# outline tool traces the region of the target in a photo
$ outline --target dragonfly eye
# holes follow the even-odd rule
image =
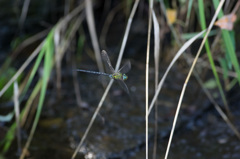
[[[129,77],[125,74],[123,74],[123,80],[127,80],[128,78]]]

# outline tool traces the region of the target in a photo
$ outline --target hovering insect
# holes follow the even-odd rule
[[[123,67],[119,69],[119,70],[115,72],[112,66],[109,58],[106,51],[103,50],[101,54],[102,56],[102,58],[106,66],[109,70],[112,73],[110,74],[102,72],[90,71],[88,70],[76,69],[76,71],[88,73],[99,75],[107,76],[111,79],[112,79],[116,80],[123,89],[129,94],[129,91],[127,86],[124,81],[128,79],[128,76],[124,73],[126,73],[131,69],[131,65],[130,61],[129,61],[122,66]]]

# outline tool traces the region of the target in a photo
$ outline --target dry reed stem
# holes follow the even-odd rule
[[[80,90],[79,84],[77,80],[77,71],[72,71],[73,81],[75,94],[77,102],[77,104],[80,108],[82,106],[82,102]],[[72,60],[72,69],[76,69],[76,64],[75,60]],[[72,59],[75,59],[75,55],[73,53],[72,57],[73,55]]]
[[[196,63],[198,58],[207,38],[210,31],[211,30],[214,23],[220,10],[221,9],[223,4],[225,0],[222,0],[219,4],[219,5],[212,19],[208,28],[207,29],[206,33],[202,42],[195,58],[189,72],[184,84],[183,87],[178,104],[176,112],[174,119],[173,124],[171,131],[167,148],[165,155],[165,159],[167,159],[170,148],[171,143],[177,120],[181,105],[182,101],[187,85]]]
[[[160,27],[156,16],[154,10],[152,10],[153,19],[154,29],[154,53],[155,71],[155,93],[157,90],[158,82],[159,68],[160,50]],[[153,155],[153,159],[156,159],[157,147],[157,141],[158,123],[158,106],[157,108],[158,103],[156,100],[155,105],[155,123],[154,138]]]
[[[103,28],[100,34],[100,44],[102,48],[107,48],[106,41],[107,32],[108,32],[110,25],[113,20],[113,19],[117,13],[118,12],[119,12],[122,7],[122,4],[121,3],[119,4],[114,8],[110,11],[107,17],[105,22],[104,23]]]
[[[23,49],[31,44],[32,44],[45,37],[48,33],[50,29],[46,29],[32,36],[25,40],[15,49],[14,50],[11,55],[13,60],[15,58],[18,56],[18,55]]]
[[[31,106],[33,104],[34,100],[38,94],[41,88],[42,82],[42,80],[40,80],[36,85],[35,89],[34,90],[31,94],[29,98],[28,96],[27,104],[26,102],[24,109],[23,113],[24,112],[21,119],[21,126],[22,126],[27,122],[27,118],[32,115],[28,115],[30,114]],[[32,110],[33,112],[36,110]]]
[[[226,114],[225,114],[217,103],[214,99],[211,94],[203,85],[204,85],[200,79],[199,83],[203,89],[203,90],[209,99],[212,104],[213,104],[215,108],[223,119],[233,131],[239,140],[240,140],[240,134],[237,129],[229,119]],[[195,76],[198,76],[198,74],[195,74]]]
[[[19,89],[17,81],[15,81],[14,84],[14,104],[15,114],[17,129],[17,138],[18,152],[21,152],[21,130],[20,126],[21,128],[20,121],[20,116],[19,101]]]
[[[110,80],[110,81],[99,103],[97,108],[94,113],[82,138],[81,139],[81,140],[73,154],[71,158],[74,159],[79,151],[91,128],[95,120],[97,115],[99,112],[106,97],[112,85],[114,80]],[[123,54],[124,49],[126,45],[127,39],[131,25],[133,17],[135,14],[139,1],[140,0],[136,0],[133,7],[129,18],[128,21],[126,29],[121,47],[120,52],[117,63],[115,69],[116,70],[118,70],[120,66],[121,61]]]
[[[152,26],[152,16],[153,4],[153,0],[150,0],[149,3],[149,11],[148,15],[149,13],[148,22],[148,33],[147,42],[146,59],[146,63],[145,86],[145,91],[146,89],[145,96],[145,134],[146,150],[146,157],[144,158],[148,159],[148,109],[149,109],[148,105],[150,104],[148,104],[149,98],[148,100],[149,95],[149,91],[148,93],[149,87],[149,63],[150,47],[151,30]]]
[[[195,36],[189,40],[185,43],[184,44],[179,50],[176,54],[173,59],[169,65],[162,78],[158,85],[158,88],[156,93],[155,93],[150,105],[148,115],[150,114],[155,102],[156,101],[158,96],[160,92],[164,82],[169,72],[173,65],[176,61],[184,52],[194,41],[202,35],[203,35],[203,33],[207,30],[205,30],[199,33]]]
[[[76,20],[73,25],[70,32],[69,31],[69,35],[67,39],[65,39],[64,34],[62,37],[61,32],[65,32],[65,29],[67,24],[65,23],[59,23],[56,28],[54,34],[54,41],[56,53],[55,54],[56,70],[57,82],[56,82],[58,93],[58,97],[60,97],[61,87],[61,67],[62,59],[66,51],[69,47],[71,43],[73,38],[76,34],[76,33],[84,18],[84,14],[81,14]]]
[[[101,59],[100,50],[100,49],[97,36],[95,26],[95,24],[93,12],[92,0],[85,0],[86,6],[86,17],[89,30],[90,35],[92,42],[95,54],[95,57],[97,62],[98,68],[100,72],[104,72],[103,64]]]
[[[33,51],[33,52],[24,63],[18,70],[15,74],[9,81],[2,89],[0,92],[0,98],[5,92],[12,84],[19,76],[25,69],[36,56],[37,56],[41,49],[43,44],[44,44],[45,40]]]
[[[24,22],[26,18],[29,6],[30,2],[30,0],[24,0],[24,3],[22,9],[21,15],[19,21],[19,26],[20,30],[22,30],[24,23]]]
[[[207,89],[204,88],[202,83],[203,83],[201,79],[199,77],[196,71],[193,70],[194,75],[198,82],[201,86],[204,91],[204,92],[211,102],[212,101],[214,102],[212,103],[215,107],[216,109],[224,120],[226,121],[229,126],[233,131],[236,135],[238,137],[239,135],[239,131],[238,133],[237,129],[229,119],[224,113],[221,109],[219,105],[215,104],[217,103],[213,98]],[[172,25],[170,25],[170,28],[175,38],[178,45],[181,46],[181,44],[179,40],[176,35],[176,33]],[[164,4],[162,1],[163,0],[160,0],[161,5],[162,9],[163,11],[164,9],[165,18],[166,16]],[[240,2],[239,0],[238,3],[234,8],[232,12],[233,13],[235,12],[236,8],[240,7],[239,6],[239,2]],[[188,57],[184,54],[183,54],[185,59],[190,66],[188,59]],[[219,71],[221,74],[221,71],[217,68],[219,67],[216,67],[216,71]],[[231,76],[236,77],[236,74],[234,73],[232,74],[231,75]],[[230,4],[225,4],[226,9],[227,7]],[[216,38],[215,40],[213,45],[215,44]],[[218,37],[220,35],[217,35],[217,39]],[[228,0],[227,2],[229,2]],[[231,2],[233,2],[232,0]],[[215,46],[211,46],[213,47]],[[229,73],[231,73],[230,71]]]

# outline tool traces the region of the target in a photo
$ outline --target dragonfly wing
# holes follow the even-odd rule
[[[109,73],[114,73],[115,72],[113,67],[112,66],[109,58],[106,51],[104,49],[101,54],[102,56],[102,58],[105,64],[106,68],[107,69],[111,72]]]
[[[123,80],[116,80],[123,89],[123,90],[129,94],[129,91],[127,86]]]
[[[127,61],[119,70],[118,72],[125,73],[126,73],[131,69],[131,65],[130,61]]]
[[[106,87],[110,80],[111,79],[107,76],[100,75],[99,77],[98,75],[98,81],[102,84],[103,84],[104,87]]]

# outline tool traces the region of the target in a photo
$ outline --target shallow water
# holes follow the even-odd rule
[[[130,79],[126,82],[132,95],[130,98],[115,82],[113,85],[107,98],[86,139],[79,155],[79,158],[95,158],[100,159],[104,158],[115,159],[119,158],[124,159],[145,158],[145,127],[144,84],[144,79],[137,68],[133,67],[132,71],[129,74]],[[82,100],[88,104],[88,108],[84,109],[77,107],[73,90],[69,92],[72,83],[66,80],[62,90],[63,97],[59,102],[52,99],[55,95],[53,89],[49,94],[36,134],[30,148],[31,155],[37,158],[54,158],[62,156],[69,158],[80,140],[94,112],[103,93],[103,89],[100,82],[95,82],[95,77],[86,74],[79,77],[80,89],[81,87]],[[223,120],[219,116],[217,112],[211,107],[203,111],[201,107],[203,107],[197,100],[210,104],[203,98],[201,93],[194,103],[189,102],[185,99],[179,118],[178,125],[172,143],[169,158],[199,158],[239,158],[240,152],[239,142],[236,137]],[[167,80],[166,84],[162,93],[159,98],[159,117],[158,121],[159,125],[158,136],[159,136],[158,145],[158,157],[163,158],[166,148],[168,137],[177,103],[179,90],[174,88],[178,84],[172,84]],[[153,145],[154,123],[153,112],[150,117],[149,126],[150,124],[149,133],[149,153],[151,157]],[[194,89],[191,89],[192,93],[185,93],[192,99]],[[236,123],[239,127],[240,124],[236,119]],[[135,78],[140,80],[135,82]]]

